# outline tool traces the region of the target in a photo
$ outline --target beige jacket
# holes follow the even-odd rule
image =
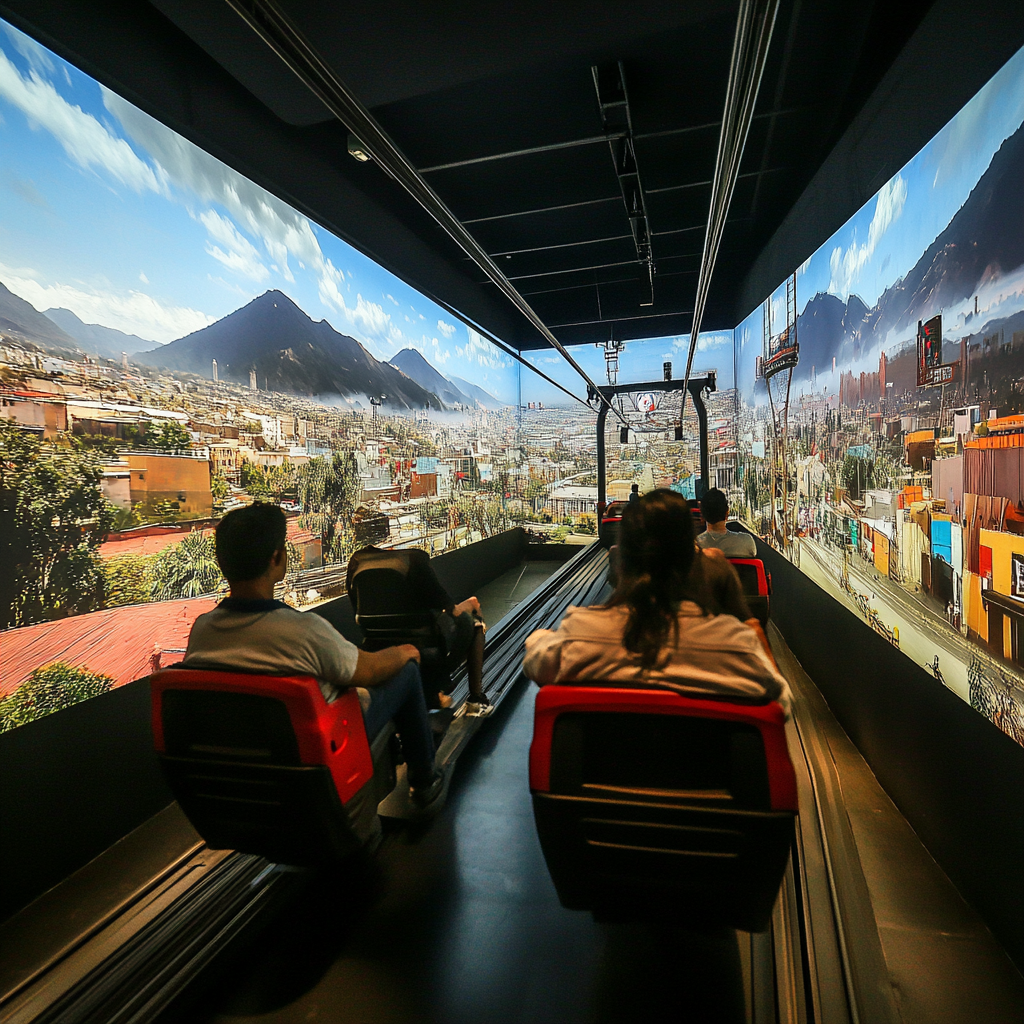
[[[760,698],[766,695],[778,701],[789,714],[792,697],[787,683],[767,657],[756,633],[732,615],[707,616],[694,602],[683,602],[680,607],[678,644],[666,647],[661,662],[647,672],[641,667],[639,655],[626,650],[622,642],[629,611],[624,607],[570,607],[557,630],[537,630],[526,641],[525,674],[541,685],[573,681],[602,680],[628,684],[633,681],[668,682],[691,692],[695,698],[706,694]]]

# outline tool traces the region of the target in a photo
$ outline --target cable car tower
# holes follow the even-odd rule
[[[764,343],[762,369],[768,395],[771,420],[771,449],[768,453],[771,503],[770,533],[784,552],[788,549],[791,532],[789,520],[787,439],[788,427],[788,409],[793,371],[798,363],[796,272],[786,282],[786,327],[780,334],[773,334],[771,297],[765,300],[763,311]]]

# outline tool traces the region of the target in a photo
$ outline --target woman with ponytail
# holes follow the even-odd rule
[[[524,672],[539,684],[601,682],[624,685],[664,685],[693,697],[712,695],[777,700],[789,711],[789,688],[765,651],[756,631],[740,619],[749,617],[734,573],[726,561],[697,552],[688,503],[676,491],[654,490],[626,507],[620,527],[618,585],[606,605],[583,608],[571,607],[557,630],[538,630],[527,639]]]

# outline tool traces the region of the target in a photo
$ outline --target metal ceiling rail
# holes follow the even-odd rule
[[[454,215],[362,103],[347,87],[272,0],[224,0],[293,73],[357,139],[378,165],[404,188],[410,195],[460,247],[498,289],[560,354],[588,385],[588,393],[596,394],[622,422],[627,422],[599,391],[594,383],[466,228]]]
[[[684,381],[689,381],[708,292],[751,124],[780,0],[741,0],[734,39],[724,110],[714,174],[711,200],[695,300],[690,343]]]

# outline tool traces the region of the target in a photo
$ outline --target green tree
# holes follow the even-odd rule
[[[844,458],[841,469],[841,477],[844,486],[852,498],[859,500],[864,492],[874,486],[874,460],[863,458],[847,454]]]
[[[223,501],[228,497],[229,491],[229,486],[227,480],[219,473],[214,473],[211,477],[211,490],[212,496],[215,501]]]
[[[188,429],[179,422],[172,420],[151,422],[146,429],[145,442],[147,446],[169,453],[188,451],[190,447],[191,439]]]
[[[348,452],[335,452],[330,459],[321,456],[313,459],[300,469],[297,482],[298,495],[303,511],[299,521],[302,526],[321,538],[324,561],[344,562],[353,551],[354,533],[350,525],[360,494],[361,488],[355,456]]]
[[[214,593],[225,584],[216,557],[214,536],[194,530],[184,536],[181,542],[165,549],[156,556],[150,570],[150,599],[159,601],[196,597]]]
[[[125,554],[116,556],[102,562],[102,569],[105,581],[106,607],[112,607],[149,602],[152,590],[152,572],[153,564],[158,555]]]
[[[240,479],[242,485],[251,497],[257,500],[270,500],[279,503],[285,493],[296,488],[296,473],[294,465],[287,461],[281,466],[262,467],[248,460],[243,460],[240,470]]]
[[[141,511],[141,502],[137,502],[129,508],[125,508],[115,507],[111,527],[111,531],[118,531],[131,529],[142,524],[143,518]]]
[[[85,668],[77,668],[62,662],[55,662],[46,666],[35,669],[21,686],[12,693],[0,700],[0,734],[92,697],[108,692],[115,685],[115,680],[109,676],[92,672]]]
[[[101,493],[102,466],[97,452],[71,446],[46,445],[0,419],[0,629],[90,611],[102,605],[104,581],[96,549],[109,532],[116,509]]]

